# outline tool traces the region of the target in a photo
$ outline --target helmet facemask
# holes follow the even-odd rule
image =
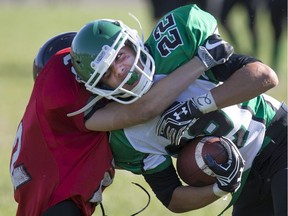
[[[143,42],[138,35],[137,31],[131,29],[119,21],[115,21],[107,20],[119,24],[121,28],[121,30],[113,44],[111,46],[107,45],[102,46],[102,49],[90,65],[93,70],[93,72],[90,77],[85,84],[86,89],[93,93],[124,104],[128,104],[133,102],[140,98],[143,94],[147,92],[151,86],[155,69],[154,61],[150,54],[145,50]],[[101,84],[101,79],[107,71],[115,59],[119,52],[121,48],[126,45],[131,47],[135,52],[135,59],[129,73],[127,75],[121,83],[114,89],[108,88]],[[131,90],[126,89],[123,85],[132,85],[136,81],[138,81],[137,85]]]

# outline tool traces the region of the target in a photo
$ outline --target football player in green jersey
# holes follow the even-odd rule
[[[278,81],[276,74],[270,67],[251,57],[235,54],[221,67],[211,68],[210,62],[204,61],[207,71],[203,74],[180,95],[176,103],[176,111],[177,107],[189,110],[187,115],[189,124],[177,128],[176,133],[172,134],[167,125],[175,128],[175,125],[166,122],[175,113],[182,119],[180,112],[172,112],[170,108],[163,115],[143,124],[120,130],[111,131],[110,138],[111,145],[115,160],[117,166],[131,171],[136,174],[142,174],[163,204],[173,212],[183,212],[203,207],[212,202],[227,192],[234,192],[240,185],[236,178],[228,179],[225,187],[218,181],[216,185],[199,188],[195,188],[182,185],[178,178],[172,163],[169,146],[179,144],[178,140],[183,137],[183,130],[186,139],[191,139],[200,135],[210,135],[225,136],[234,142],[240,150],[243,157],[246,161],[244,177],[240,189],[233,195],[241,194],[239,200],[235,206],[235,215],[252,213],[267,207],[270,211],[274,211],[272,199],[264,203],[257,193],[251,192],[257,199],[252,198],[256,204],[251,207],[245,206],[241,191],[246,188],[245,180],[248,175],[248,181],[260,180],[253,176],[254,164],[262,168],[255,170],[262,175],[261,181],[273,176],[274,172],[278,174],[274,179],[280,180],[279,187],[286,187],[285,178],[287,163],[283,162],[285,155],[285,130],[286,126],[285,117],[285,106],[266,95],[258,95],[277,85]],[[217,33],[217,22],[210,14],[201,11],[195,4],[177,9],[166,15],[159,21],[145,45],[155,62],[154,82],[157,82],[181,65],[186,63],[195,56],[198,47],[212,34]],[[136,96],[132,94],[128,98],[126,93],[132,91],[136,84],[140,82],[142,75],[136,70],[131,70],[131,65],[125,65],[117,64],[117,60],[130,59],[130,55],[115,49],[111,49],[103,45],[104,52],[98,52],[94,62],[90,62],[95,75],[88,75],[89,81],[88,88],[100,87],[101,91],[94,92],[100,95],[124,103]],[[230,155],[238,174],[233,177],[241,177],[242,160],[240,155],[235,153]],[[265,188],[271,188],[283,202],[275,207],[275,212],[283,210],[285,198],[278,188],[264,184]],[[223,41],[218,41],[216,35],[214,42],[208,40],[202,47],[206,56],[208,50],[220,45]],[[214,166],[213,159],[208,157],[206,162],[216,174],[220,172],[218,166]],[[101,126],[97,126],[97,122],[86,122],[87,127],[93,130],[101,130]],[[268,151],[268,156],[262,157],[262,152],[267,152],[266,147],[275,142],[280,144]],[[201,131],[189,130],[203,118]],[[147,53],[138,53],[142,65],[148,60]],[[282,128],[279,135],[271,131],[271,124]],[[114,81],[120,82],[124,81],[120,92]],[[99,24],[97,20],[92,31],[97,33]],[[272,164],[268,164],[267,170],[263,164],[269,163],[267,157],[273,160]],[[205,116],[209,116],[210,112],[217,115],[205,120]],[[118,45],[119,40],[114,38],[113,48]],[[121,67],[125,76],[115,71]],[[81,44],[76,35],[73,42]],[[77,73],[81,75],[81,68],[75,68]],[[75,57],[74,65],[81,64]],[[277,157],[274,152],[281,153],[281,157]],[[229,148],[233,149],[234,145],[231,141]],[[116,95],[109,94],[117,89]],[[268,197],[273,193],[269,192],[264,195]],[[228,177],[218,175],[218,179]],[[100,83],[99,75],[104,76]],[[272,168],[275,159],[277,166]],[[265,173],[260,172],[264,166]],[[270,167],[274,171],[269,174]],[[130,71],[129,79],[125,80]],[[243,209],[249,211],[243,213]],[[106,83],[102,82],[107,78]],[[113,81],[111,85],[108,81]],[[236,167],[237,163],[241,164]],[[105,92],[101,92],[104,88]]]
[[[60,119],[61,122],[66,121],[66,124],[62,124],[64,130],[60,129],[60,130],[67,134],[73,134],[68,132],[72,130],[68,125],[72,122],[76,123],[80,127],[72,127],[81,134],[89,134],[91,137],[91,139],[87,138],[85,142],[77,142],[78,139],[74,139],[76,131],[73,136],[68,136],[64,139],[60,139],[65,143],[65,139],[68,145],[65,149],[65,153],[69,150],[69,146],[75,142],[76,145],[84,143],[85,145],[80,149],[86,148],[91,150],[87,151],[83,151],[85,154],[84,155],[77,151],[75,155],[69,153],[71,161],[77,162],[76,157],[85,158],[93,149],[97,151],[90,155],[93,157],[87,157],[93,160],[98,160],[97,167],[97,171],[92,173],[93,178],[82,178],[85,182],[86,187],[81,190],[77,192],[82,198],[87,195],[91,198],[90,193],[94,194],[93,199],[87,201],[87,199],[81,199],[74,200],[68,196],[65,200],[65,195],[70,194],[65,192],[62,193],[57,195],[57,196],[61,202],[57,202],[56,199],[54,203],[50,203],[47,207],[33,204],[33,199],[31,202],[31,196],[25,192],[25,186],[22,191],[22,187],[16,187],[18,188],[15,193],[15,199],[19,202],[18,209],[18,213],[22,213],[26,210],[30,216],[32,211],[37,215],[39,215],[39,212],[45,211],[44,216],[53,215],[58,213],[62,215],[63,214],[71,216],[71,214],[80,215],[80,214],[91,215],[95,208],[96,203],[101,202],[102,198],[101,193],[102,195],[103,188],[98,185],[95,186],[100,189],[95,192],[95,187],[93,185],[97,184],[95,176],[99,176],[99,184],[107,186],[112,183],[114,171],[112,167],[114,163],[111,163],[112,154],[109,147],[108,137],[106,131],[99,133],[101,132],[92,133],[85,129],[84,126],[85,120],[96,116],[91,117],[90,113],[95,113],[95,109],[93,109],[72,118],[67,118],[66,114],[68,113],[67,110],[62,112],[62,117],[57,114],[57,112],[51,112],[56,114],[55,118],[52,118],[50,122],[53,120],[54,122]],[[70,54],[71,48],[70,49],[71,43],[77,32],[65,32],[67,33],[62,33],[48,40],[40,49],[35,58],[33,65],[33,76],[35,80],[35,92],[43,91],[42,87],[44,86],[44,92],[48,92],[51,93],[51,88],[48,91],[49,85],[55,91],[55,86],[58,86],[61,90],[63,96],[59,96],[59,91],[56,90],[58,98],[65,98],[65,100],[51,100],[50,102],[55,104],[51,105],[56,109],[52,109],[55,111],[58,106],[58,109],[69,108],[72,113],[74,105],[73,104],[77,105],[78,103],[78,108],[86,107],[86,103],[90,104],[90,98],[93,102],[94,95],[89,92],[85,90],[83,83],[78,83],[75,79],[75,73],[74,68],[71,64],[71,58]],[[137,116],[133,114],[133,109],[131,110],[131,106],[118,103],[116,104],[117,112],[112,112],[105,108],[101,114],[105,113],[109,118],[113,118],[113,115],[120,116],[116,121],[120,122],[119,124],[113,121],[113,125],[121,125],[121,123],[123,128],[127,123],[132,123],[128,120],[132,117],[133,121],[141,121],[145,120],[140,116],[146,114],[144,113],[150,111],[146,109],[141,112],[142,108],[146,108],[141,105],[145,104],[145,101],[149,100],[149,108],[153,110],[153,106],[158,109],[158,115],[168,106],[164,100],[159,101],[157,98],[151,98],[151,94],[154,97],[153,91],[160,86],[162,87],[159,89],[165,89],[165,85],[168,87],[176,81],[180,84],[174,88],[163,92],[166,99],[172,103],[176,99],[175,95],[179,94],[185,87],[184,86],[193,82],[196,77],[197,79],[197,74],[201,74],[205,69],[203,62],[197,58],[193,58],[188,64],[184,66],[186,70],[183,71],[179,68],[172,74],[166,78],[162,79],[163,83],[159,82],[150,89],[148,93],[143,96],[140,100],[136,101],[140,103],[133,103],[132,107],[136,113],[140,112],[142,114]],[[134,62],[130,60],[135,58],[135,54],[132,48],[128,46],[125,46],[120,49],[114,62],[112,67],[116,67],[119,69],[123,69],[123,65],[130,65]],[[223,41],[223,43],[217,48],[213,49],[209,51],[209,55],[211,54],[213,55],[205,59],[213,61],[213,56],[220,57],[221,59],[213,64],[219,64],[225,61],[230,56],[233,51],[233,47]],[[13,184],[16,185],[15,187],[21,183],[21,178],[17,178],[21,173],[14,172],[14,167],[16,170],[19,160],[21,165],[23,162],[22,158],[26,158],[25,155],[25,149],[28,149],[28,155],[31,150],[31,148],[29,152],[29,145],[24,145],[28,148],[22,149],[21,147],[21,152],[22,157],[15,157],[17,152],[19,153],[19,145],[15,145],[15,148],[18,149],[13,155],[13,164],[11,161],[11,175]],[[119,25],[105,21],[105,25],[101,26],[101,32],[98,28],[97,34],[98,33],[103,36],[103,33],[107,39],[107,34],[112,34],[110,33],[114,31],[105,31],[105,27],[109,26],[113,29],[120,30]],[[45,148],[45,145],[47,144],[42,145],[41,137],[38,137],[38,132],[34,130],[27,130],[32,133],[35,132],[33,136],[41,140],[37,142],[40,143],[38,150],[34,147],[33,142],[30,147],[35,151],[39,153],[39,148],[43,146],[46,150],[40,154],[44,155],[50,152],[49,148]],[[89,167],[91,167],[91,162],[90,164],[87,158],[85,159],[86,163],[78,167],[78,173],[74,165],[64,170],[73,169],[74,175],[81,175],[81,171],[85,170],[85,164]],[[110,71],[109,68],[102,80],[112,87],[116,87],[114,82],[119,79],[113,80],[107,79],[109,74],[110,73],[114,74],[114,71]],[[33,178],[34,180],[27,186],[32,190],[28,190],[32,193],[37,189],[37,185],[42,185],[37,183],[37,178]],[[35,172],[33,176],[37,176],[40,167],[35,167],[33,161],[29,164],[29,160],[24,163],[30,167],[29,171],[34,167]],[[49,130],[50,132],[52,124],[42,124],[41,131]],[[145,70],[148,75],[149,72],[154,73],[154,67],[152,67],[154,63],[152,57],[150,58],[151,64],[151,68]],[[52,196],[50,193],[46,193],[41,190],[44,193],[40,196],[42,201]],[[100,107],[109,102],[104,98],[103,100],[97,102],[97,106]],[[98,138],[99,141],[102,147],[96,146],[97,143],[91,141]],[[70,106],[60,106],[58,102],[64,103],[70,103]],[[45,114],[45,109],[40,107],[37,112],[41,112]],[[80,62],[90,57],[85,56],[81,59],[76,60]],[[60,161],[55,169],[60,169],[62,163]],[[108,170],[108,171],[104,168],[107,164],[113,170]],[[37,83],[42,82],[44,77],[45,85],[37,85]],[[97,152],[101,155],[103,160],[99,160],[99,158],[96,154]],[[88,140],[95,148],[91,149],[88,144]],[[60,143],[58,150],[61,151],[61,145],[63,149],[63,144]],[[124,106],[126,114],[120,111]],[[77,97],[78,93],[81,94],[78,98],[82,99],[80,100],[74,99]],[[77,180],[73,184],[77,185],[79,183],[79,179]],[[141,41],[136,41],[138,44],[134,46],[141,45]],[[132,84],[129,84],[127,89],[131,89]],[[144,80],[143,85],[150,84]],[[144,67],[142,68],[137,68],[139,73]],[[102,120],[98,118],[96,120],[98,123]],[[68,140],[69,138],[74,140],[72,143]],[[50,164],[51,160],[47,159],[47,163]],[[191,70],[187,70],[187,66],[191,67]],[[124,117],[124,121],[120,120],[123,115]],[[52,184],[56,181],[50,179]],[[48,190],[52,187],[44,187]],[[156,93],[160,96],[161,91]],[[108,118],[103,119],[109,122]],[[59,131],[59,124],[56,124]],[[121,75],[121,71],[118,71],[119,75]],[[68,97],[71,99],[71,104],[69,101]],[[47,118],[44,118],[45,122],[47,122]],[[39,199],[36,199],[37,203],[39,203]],[[43,158],[42,163],[46,162]],[[138,94],[141,94],[141,91],[138,91]],[[21,129],[21,133],[23,127],[18,127]],[[106,47],[107,47],[108,43],[105,43]],[[70,190],[69,186],[66,190]],[[31,205],[27,208],[27,204]],[[200,49],[199,53],[203,51]],[[152,114],[149,113],[148,117]],[[218,41],[222,41],[220,38]],[[121,81],[121,76],[119,76],[119,77]],[[126,104],[129,101],[125,101]],[[112,106],[112,103],[108,104]],[[52,142],[56,139],[52,139]],[[67,159],[65,156],[65,162]],[[108,173],[109,171],[109,175],[105,175]],[[42,182],[40,177],[40,183]],[[61,185],[67,185],[65,183]],[[99,109],[102,111],[104,109]],[[29,142],[25,144],[32,143]],[[105,149],[108,151],[103,151]],[[61,179],[64,181],[66,179]],[[133,38],[133,35],[130,36]],[[78,119],[79,121],[74,120]],[[59,136],[59,132],[57,133]],[[104,172],[106,173],[104,176]],[[82,128],[81,123],[83,126]],[[52,93],[53,96],[53,90]]]

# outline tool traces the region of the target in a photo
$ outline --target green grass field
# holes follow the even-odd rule
[[[148,6],[129,3],[129,8],[124,4],[120,4],[108,7],[104,4],[57,6],[53,5],[45,6],[37,6],[1,5],[0,10],[0,25],[1,29],[0,50],[0,97],[2,101],[0,108],[0,168],[1,172],[0,187],[0,216],[14,216],[17,208],[13,198],[13,189],[10,182],[9,167],[10,153],[13,143],[15,133],[18,123],[21,118],[28,100],[33,85],[32,74],[32,63],[34,56],[42,43],[52,36],[61,32],[70,31],[77,31],[86,23],[94,19],[105,18],[122,19],[127,25],[137,27],[137,23],[127,13],[132,12],[141,22],[147,38],[152,26],[152,20],[150,15]],[[157,199],[140,176],[136,176],[124,171],[117,171],[113,185],[108,188],[104,194],[104,204],[107,215],[113,215],[117,216],[130,215],[138,211],[146,204],[147,200],[146,194],[138,188],[132,185],[131,182],[136,182],[141,184],[150,191],[151,199],[151,203],[147,209],[141,215],[175,215],[164,208]],[[280,100],[287,101],[287,35],[284,36],[282,44],[283,49],[281,57],[281,63],[278,67],[278,72],[280,79],[280,85],[268,93]],[[269,64],[270,43],[271,35],[266,15],[262,13],[261,18],[261,53],[258,57],[268,64]],[[227,205],[229,201],[220,200],[203,209],[181,215],[195,215],[199,216],[216,215]],[[235,28],[238,32],[239,38],[243,44],[243,52],[250,52],[249,45],[249,37],[245,36],[247,32],[243,22],[238,22],[241,11],[240,9],[231,19],[235,22]],[[101,215],[100,207],[93,215]],[[224,215],[230,215],[230,210]],[[225,33],[221,35],[225,37]]]

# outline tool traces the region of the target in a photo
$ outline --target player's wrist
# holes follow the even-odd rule
[[[203,63],[203,60],[197,55],[196,54],[194,58],[199,62],[199,65],[201,65],[201,70],[202,68],[203,72],[208,70],[208,68],[207,63],[206,65],[204,61]]]
[[[213,186],[213,192],[216,196],[221,197],[222,197],[228,194],[229,192],[224,191],[220,189],[217,183],[214,183]]]
[[[203,114],[211,112],[217,110],[218,108],[214,99],[210,91],[209,92],[194,98],[193,99],[194,102],[198,108]]]
[[[217,63],[213,57],[206,48],[207,47],[201,46],[199,46],[196,54],[196,58],[197,56],[203,64],[205,68],[205,72],[206,71],[213,67],[217,65]]]

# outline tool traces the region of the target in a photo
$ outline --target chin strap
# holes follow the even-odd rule
[[[139,187],[143,190],[145,190],[143,191],[147,194],[148,198],[148,202],[147,203],[142,209],[135,213],[130,216],[134,216],[137,215],[146,209],[150,203],[150,195],[146,189],[144,187],[137,183],[133,182],[131,183]]]
[[[92,99],[89,103],[82,108],[74,112],[70,113],[67,114],[68,117],[71,117],[79,114],[84,112],[90,108],[98,101],[103,97],[99,96],[96,96],[96,97]]]
[[[102,214],[102,216],[109,216],[107,215],[106,215],[104,207],[102,203],[101,201],[100,206]]]
[[[147,203],[142,209],[135,213],[130,216],[135,216],[137,215],[146,209],[150,203],[150,195],[146,189],[144,187],[137,183],[133,182],[130,182],[133,184],[141,188],[146,193],[148,197],[148,201]],[[106,215],[104,207],[101,201],[100,205],[102,214],[102,216],[109,216],[107,215]]]

